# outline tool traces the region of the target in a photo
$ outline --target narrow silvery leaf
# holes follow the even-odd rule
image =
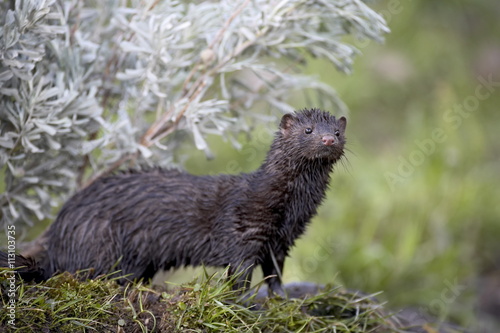
[[[151,48],[147,47],[144,45],[139,46],[127,41],[123,41],[120,45],[122,49],[126,52],[131,52],[148,53],[152,53],[153,50]]]
[[[191,127],[192,132],[194,137],[194,141],[197,148],[197,149],[202,150],[208,149],[206,148],[208,147],[206,143],[206,142],[200,132],[197,126],[198,125],[192,124]]]
[[[144,146],[139,144],[137,147],[144,158],[146,159],[150,158],[153,154],[153,152],[151,150]]]
[[[101,139],[97,139],[88,141],[82,143],[81,152],[81,154],[85,154],[84,155],[88,154],[103,144],[104,140],[103,138],[99,138]]]
[[[6,138],[4,137],[0,137],[0,146],[10,149],[14,148],[14,141],[11,139]]]
[[[38,147],[31,143],[31,141],[26,137],[22,137],[22,143],[26,150],[33,153],[39,153],[43,152],[43,150],[38,148]]]
[[[13,219],[15,220],[19,218],[19,214],[14,205],[12,202],[8,202],[9,209],[11,214],[12,214]]]
[[[52,136],[56,134],[57,133],[57,129],[56,128],[49,125],[38,120],[33,120],[33,123],[39,128],[43,131]]]
[[[24,206],[29,209],[33,210],[37,210],[40,208],[40,204],[33,199],[19,195],[16,195],[12,196],[12,198],[18,201]]]
[[[54,140],[53,138],[49,136],[49,137],[46,138],[47,142],[48,145],[51,150],[55,150],[56,151],[61,149],[61,144],[59,142]]]

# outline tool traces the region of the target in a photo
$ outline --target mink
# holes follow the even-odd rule
[[[324,198],[334,165],[344,157],[346,117],[337,118],[329,113],[318,109],[307,109],[284,115],[263,165],[254,172],[235,175],[196,176],[185,172],[169,169],[131,170],[99,179],[77,193],[64,204],[56,219],[43,236],[44,250],[38,262],[19,256],[19,261],[26,265],[24,279],[42,280],[62,271],[74,272],[92,267],[93,277],[117,270],[133,279],[151,279],[158,270],[197,265],[229,267],[229,276],[237,274],[235,288],[248,288],[253,269],[260,264],[271,293],[284,296],[281,279],[285,258],[297,238],[302,234]],[[4,254],[0,259],[0,264],[6,260]]]

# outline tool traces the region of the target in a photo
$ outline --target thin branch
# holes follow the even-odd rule
[[[170,126],[166,127],[166,125],[171,119],[172,114],[174,110],[174,105],[147,129],[140,141],[141,144],[147,147],[151,146],[153,144],[152,140],[163,138],[172,132],[176,127],[180,121],[190,103],[196,98],[206,84],[206,78],[213,75],[225,64],[232,58],[228,57],[223,63],[218,65],[213,69],[209,71],[197,79],[188,91],[183,93],[183,97],[191,96],[187,104]],[[217,43],[219,43],[228,27],[250,2],[250,0],[245,0],[228,19],[219,31],[217,35],[208,47],[208,49],[213,49]],[[201,65],[201,58],[190,72],[185,80],[183,84],[183,91],[186,91],[188,85]]]
[[[226,31],[232,22],[243,10],[248,4],[251,0],[245,0],[240,6],[229,18],[219,32],[212,42],[209,47],[209,49],[214,49],[212,48],[216,45],[215,44],[219,43],[223,36]]]
[[[154,142],[159,140],[167,136],[174,131],[177,127],[184,114],[187,110],[192,101],[197,98],[206,85],[206,82],[203,82],[198,88],[197,90],[191,97],[179,114],[176,118],[172,123],[172,125],[165,129],[161,133],[160,131],[156,132],[153,136],[149,138],[145,138],[145,142],[141,140],[141,144],[143,142],[146,147],[150,147]]]
[[[251,0],[245,0],[237,9],[228,19],[223,26],[219,31],[217,35],[206,49],[213,50],[216,44],[219,43],[225,33],[230,25],[234,20],[242,11],[248,4]],[[182,87],[182,91],[186,91],[188,83],[189,83],[194,75],[197,71],[202,62],[201,58],[193,68],[188,75],[185,80]]]

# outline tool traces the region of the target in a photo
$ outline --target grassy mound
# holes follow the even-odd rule
[[[19,332],[182,332],[322,332],[400,332],[395,327],[395,322],[372,297],[342,290],[338,287],[328,287],[311,297],[300,299],[285,299],[249,296],[242,298],[241,293],[232,290],[230,282],[221,274],[206,275],[199,280],[167,290],[152,289],[139,282],[123,287],[118,285],[115,280],[102,278],[82,281],[68,272],[54,277],[40,284],[28,284],[17,281],[16,308],[15,327],[8,325],[9,317],[7,312],[0,312],[0,330]],[[6,272],[1,273],[2,299],[4,309],[8,302]]]

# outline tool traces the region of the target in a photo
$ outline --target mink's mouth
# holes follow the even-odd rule
[[[327,159],[332,161],[336,161],[340,159],[341,159],[344,154],[343,148],[336,146],[324,146],[322,147],[321,147],[310,155],[311,160],[312,159]]]

